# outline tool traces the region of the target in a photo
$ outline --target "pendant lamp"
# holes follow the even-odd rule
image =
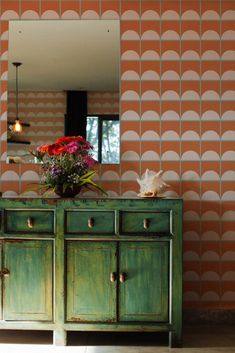
[[[12,127],[12,131],[15,133],[21,133],[22,131],[22,124],[20,122],[18,114],[19,113],[18,104],[18,67],[22,65],[22,63],[18,62],[13,62],[12,64],[15,66],[16,70],[16,115],[15,122]]]

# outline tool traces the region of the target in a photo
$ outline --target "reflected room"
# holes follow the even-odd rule
[[[55,21],[9,21],[8,100],[8,134],[7,138],[8,162],[13,163],[33,163],[37,162],[29,152],[42,144],[53,143],[58,137],[80,135],[89,140],[94,147],[94,158],[102,164],[119,164],[119,150],[120,146],[119,131],[119,77],[120,55],[120,22],[116,20],[71,20],[67,21],[57,20]],[[20,122],[23,131],[15,132],[15,124],[16,120]],[[18,67],[13,63],[21,63]]]

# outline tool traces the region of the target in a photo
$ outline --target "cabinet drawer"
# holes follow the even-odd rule
[[[54,210],[38,210],[26,209],[22,210],[10,209],[5,209],[4,214],[4,232],[8,233],[19,234],[26,233],[34,234],[32,233],[49,234],[54,234],[55,230],[54,223]]]
[[[71,210],[66,212],[66,219],[65,232],[68,234],[88,234],[109,235],[115,233],[115,213],[112,211],[92,211],[94,210],[88,211],[89,210],[84,211],[80,210],[76,211]]]
[[[145,235],[170,235],[172,227],[171,224],[171,211],[159,211],[154,212],[142,211],[122,211],[120,219],[120,234]]]

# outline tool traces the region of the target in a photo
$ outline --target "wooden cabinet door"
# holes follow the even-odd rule
[[[113,272],[115,277],[117,263],[116,260],[116,242],[68,241],[67,246],[67,321],[116,321],[116,281],[112,282],[110,277]]]
[[[3,265],[4,269],[10,273],[3,276],[4,293],[3,302],[3,311],[5,320],[42,320],[48,321],[52,320],[53,286],[53,245],[52,241],[34,240],[10,240],[3,243],[3,252],[4,256]]]
[[[167,242],[120,242],[120,262],[119,266],[120,276],[123,272],[124,282],[120,282],[119,309],[119,321],[157,321],[161,322],[168,321],[169,281],[168,267],[169,247]]]
[[[2,320],[2,278],[0,275],[0,320]],[[0,271],[2,271],[2,241],[0,241]]]

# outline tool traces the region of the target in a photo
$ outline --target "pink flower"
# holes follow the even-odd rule
[[[78,144],[74,141],[71,142],[67,145],[64,147],[66,151],[67,152],[71,154],[75,153],[78,149],[79,148]]]
[[[83,159],[84,162],[87,166],[89,168],[93,167],[96,162],[96,160],[94,160],[91,156],[87,155],[88,156],[84,156]]]

